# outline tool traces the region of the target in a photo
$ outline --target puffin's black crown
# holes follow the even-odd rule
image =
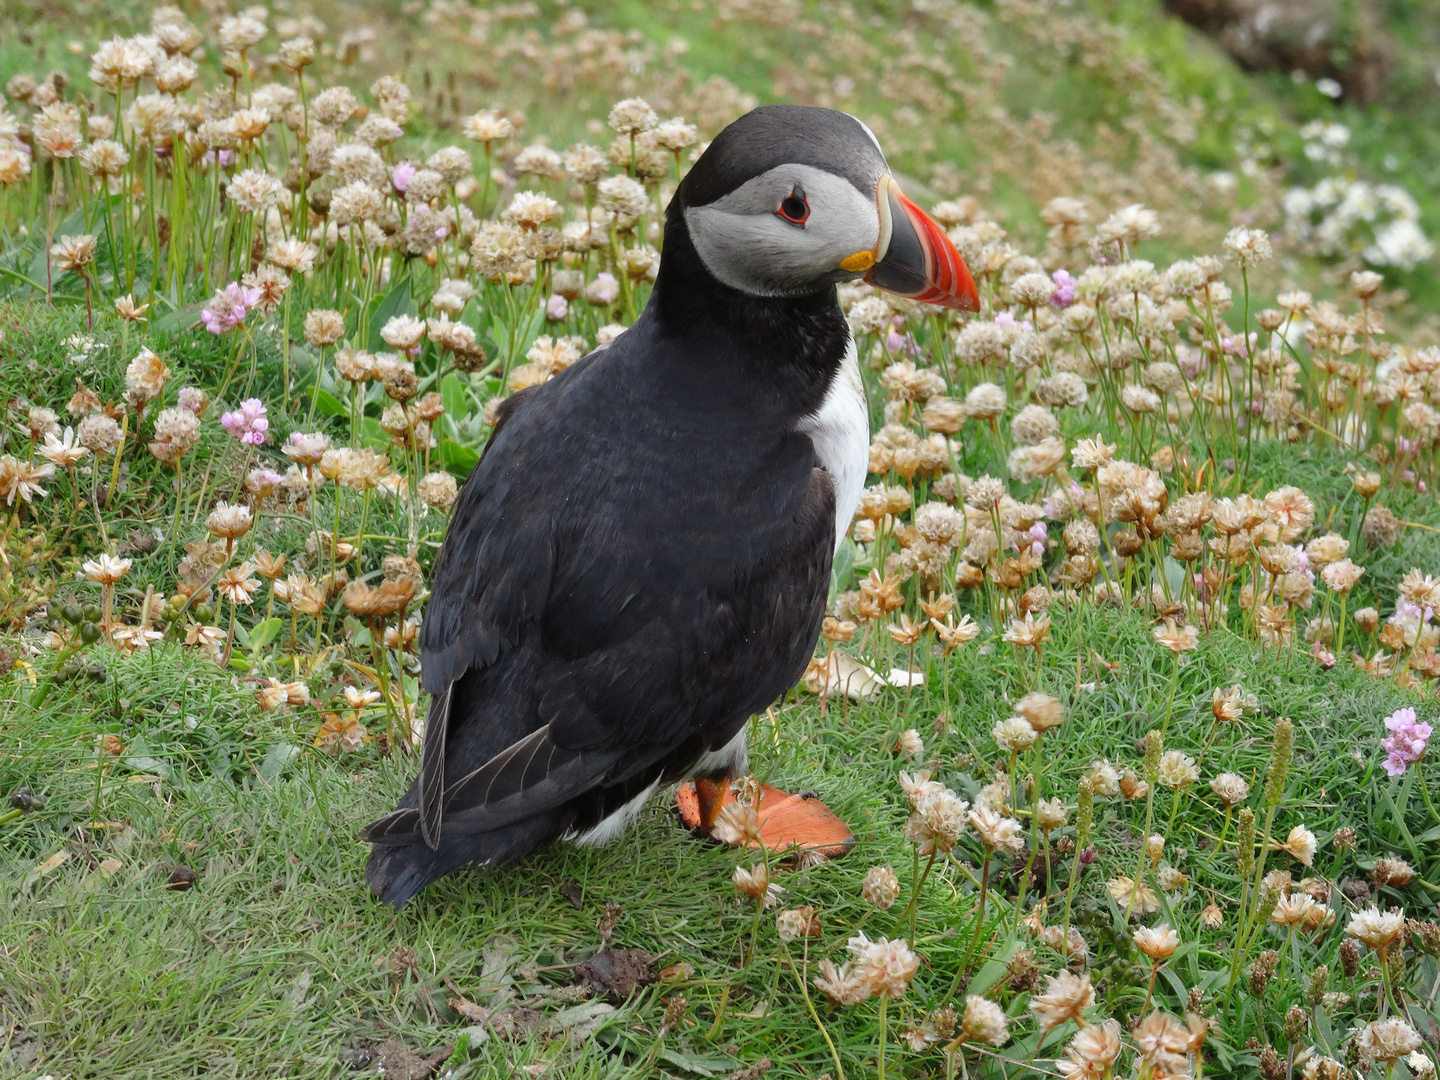
[[[780,165],[792,163],[812,166],[846,179],[867,196],[873,196],[877,179],[889,170],[884,158],[869,131],[853,116],[826,108],[788,105],[759,106],[730,124],[715,138],[681,184],[678,193],[686,206],[703,206],[730,193],[754,177]]]

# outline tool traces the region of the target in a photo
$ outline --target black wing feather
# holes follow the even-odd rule
[[[562,804],[614,769],[622,755],[618,752],[573,751],[556,746],[551,740],[548,725],[519,741],[449,787],[444,794],[444,839],[494,831]],[[367,827],[365,840],[388,845],[414,842],[426,827],[419,809],[401,809]]]
[[[424,843],[434,850],[439,847],[444,790],[445,755],[452,697],[452,686],[448,685],[441,693],[433,697],[428,712],[418,779],[420,828]]]

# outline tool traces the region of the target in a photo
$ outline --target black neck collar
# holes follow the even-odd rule
[[[681,353],[700,363],[732,368],[735,376],[755,391],[758,405],[773,407],[793,416],[808,415],[819,408],[848,348],[850,334],[833,284],[814,293],[791,297],[759,297],[746,294],[716,279],[703,264],[687,231],[681,195],[670,206],[665,232],[665,245],[658,276],[643,318],[651,320],[662,337],[695,344]]]

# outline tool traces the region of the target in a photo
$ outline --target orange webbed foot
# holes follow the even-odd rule
[[[843,855],[856,840],[849,829],[814,793],[788,793],[761,783],[756,811],[759,837],[745,845],[754,851],[762,846],[783,857],[830,859]],[[734,791],[728,781],[714,782],[703,780],[684,784],[677,790],[676,801],[682,820],[688,828],[700,830],[708,835],[721,808],[735,801]]]

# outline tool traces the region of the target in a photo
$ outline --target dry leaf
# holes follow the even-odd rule
[[[72,853],[67,849],[62,849],[36,865],[27,875],[24,882],[26,886],[32,885],[41,878],[51,873],[70,859]]]
[[[574,881],[567,879],[560,884],[558,892],[578,910],[583,908],[583,898],[580,890]]]
[[[473,1024],[482,1024],[486,1022],[489,1016],[489,1011],[462,996],[447,998],[447,1006],[467,1021]]]
[[[844,696],[855,701],[867,700],[877,694],[885,685],[877,673],[847,653],[837,649],[831,651],[826,658],[813,660],[804,677],[804,684],[809,692],[825,696]]]

